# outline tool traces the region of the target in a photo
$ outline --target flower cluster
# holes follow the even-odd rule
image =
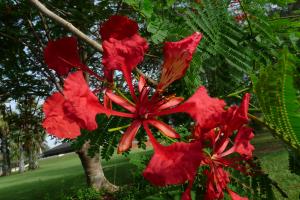
[[[103,41],[103,53],[102,62],[104,69],[102,77],[91,70],[81,62],[77,46],[77,40],[73,37],[67,37],[54,41],[50,41],[44,51],[45,61],[51,69],[55,70],[59,75],[66,76],[63,91],[56,92],[47,98],[43,107],[45,118],[43,125],[47,132],[60,138],[76,138],[80,133],[80,129],[95,130],[98,125],[95,119],[97,114],[113,115],[132,119],[131,123],[123,135],[119,143],[118,152],[124,152],[130,148],[134,139],[140,128],[145,130],[154,149],[154,154],[143,173],[144,177],[152,183],[159,186],[164,186],[172,184],[181,184],[189,182],[188,186],[182,196],[183,200],[192,199],[190,194],[194,180],[198,173],[199,167],[207,166],[203,172],[207,177],[205,200],[222,199],[226,190],[233,200],[248,199],[239,196],[228,187],[230,180],[230,173],[225,170],[229,167],[247,173],[247,167],[242,167],[242,163],[252,158],[253,146],[249,143],[253,136],[252,129],[246,126],[248,119],[247,115],[250,96],[246,93],[240,106],[232,106],[227,109],[224,101],[219,99],[210,97],[204,87],[199,87],[189,99],[185,100],[181,97],[162,95],[167,87],[175,81],[183,77],[190,64],[193,55],[203,35],[197,32],[177,42],[166,42],[164,46],[164,58],[161,77],[156,87],[151,90],[143,76],[139,77],[138,84],[133,84],[132,72],[143,59],[148,47],[147,41],[139,35],[137,23],[124,16],[113,16],[102,25],[100,29],[100,34]],[[175,113],[187,113],[196,123],[190,142],[175,142],[168,146],[161,145],[154,135],[151,128],[157,129],[167,137],[179,139],[181,137],[171,126],[159,119],[160,116],[167,115]],[[90,90],[83,73],[87,73],[101,81],[106,83],[107,87],[103,89],[104,95],[103,102]],[[131,95],[131,100],[113,90],[114,70],[120,71],[123,75]],[[112,103],[117,104],[126,110],[121,112],[112,109]],[[76,68],[77,72],[70,72],[72,68]]]

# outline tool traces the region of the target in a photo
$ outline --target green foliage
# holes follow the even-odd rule
[[[124,0],[124,4],[125,3],[137,10],[140,11],[141,14],[147,18],[150,18],[153,12],[153,5],[151,1],[152,0]]]
[[[296,153],[293,151],[289,151],[289,169],[291,172],[292,173],[296,174],[300,176],[300,155]]]
[[[300,118],[300,108],[298,94],[298,90],[294,86],[295,65],[300,62],[299,61],[296,56],[290,53],[286,48],[277,53],[277,63],[261,68],[258,80],[254,82],[255,91],[266,121],[276,135],[292,148],[300,150],[300,126],[299,122]]]
[[[92,188],[82,188],[78,190],[76,190],[75,189],[74,194],[61,197],[60,199],[63,200],[97,200],[101,199],[102,192],[100,192]],[[50,197],[49,200],[51,199]]]
[[[224,1],[211,1],[205,0],[198,4],[193,5],[193,9],[187,9],[184,16],[185,22],[193,31],[197,31],[203,33],[203,38],[199,46],[200,56],[201,59],[198,62],[198,70],[202,70],[202,82],[207,85],[212,95],[223,95],[227,93],[243,81],[243,75],[251,69],[251,59],[246,43],[248,39],[247,34],[243,26],[235,22],[234,18],[228,11],[228,4]]]

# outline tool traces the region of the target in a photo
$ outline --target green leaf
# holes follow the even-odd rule
[[[271,64],[261,69],[260,74],[256,83],[254,86],[257,97],[262,109],[266,122],[274,129],[274,133],[293,149],[300,151],[300,106],[298,97],[299,91],[295,88],[294,83],[295,66],[300,61],[286,49],[280,50],[277,55],[277,61],[275,64]]]
[[[151,17],[153,13],[153,3],[149,0],[144,0],[141,2],[142,6],[141,12],[146,16],[144,17],[150,18],[151,18]]]

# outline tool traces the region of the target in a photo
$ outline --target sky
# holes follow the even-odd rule
[[[57,139],[52,138],[51,136],[47,135],[46,140],[45,141],[47,145],[51,148],[52,148],[59,145],[60,143],[61,145],[61,141]]]

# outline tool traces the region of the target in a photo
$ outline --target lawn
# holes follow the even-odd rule
[[[0,200],[31,200],[42,199],[46,196],[51,197],[48,199],[54,199],[63,193],[67,193],[78,188],[85,186],[85,179],[83,170],[79,158],[74,152],[70,154],[67,154],[61,157],[55,157],[46,159],[40,161],[40,168],[36,170],[27,172],[22,174],[17,174],[6,177],[0,177]],[[111,182],[120,185],[129,182],[132,177],[132,173],[133,165],[128,162],[128,159],[122,156],[116,155],[112,160],[103,162],[104,171]],[[135,153],[141,153],[140,151]]]
[[[40,168],[34,171],[30,171],[22,174],[18,174],[7,177],[0,177],[0,200],[31,200],[42,199],[46,197],[49,199],[55,199],[64,193],[68,193],[72,190],[85,186],[85,177],[79,160],[76,154],[72,153],[61,157],[55,157],[46,159],[40,161]],[[279,186],[286,192],[291,200],[295,200],[299,199],[300,183],[300,176],[297,176],[290,173],[288,169],[288,154],[278,140],[274,139],[270,134],[258,134],[253,143],[256,148],[255,155],[261,159],[263,168],[270,176],[274,181],[278,182]],[[103,161],[104,170],[109,180],[113,183],[120,185],[130,182],[132,177],[133,164],[129,163],[127,158],[116,154],[111,161]],[[141,154],[142,152],[138,151],[133,153],[133,155]],[[277,193],[275,194],[280,199],[284,199]]]

